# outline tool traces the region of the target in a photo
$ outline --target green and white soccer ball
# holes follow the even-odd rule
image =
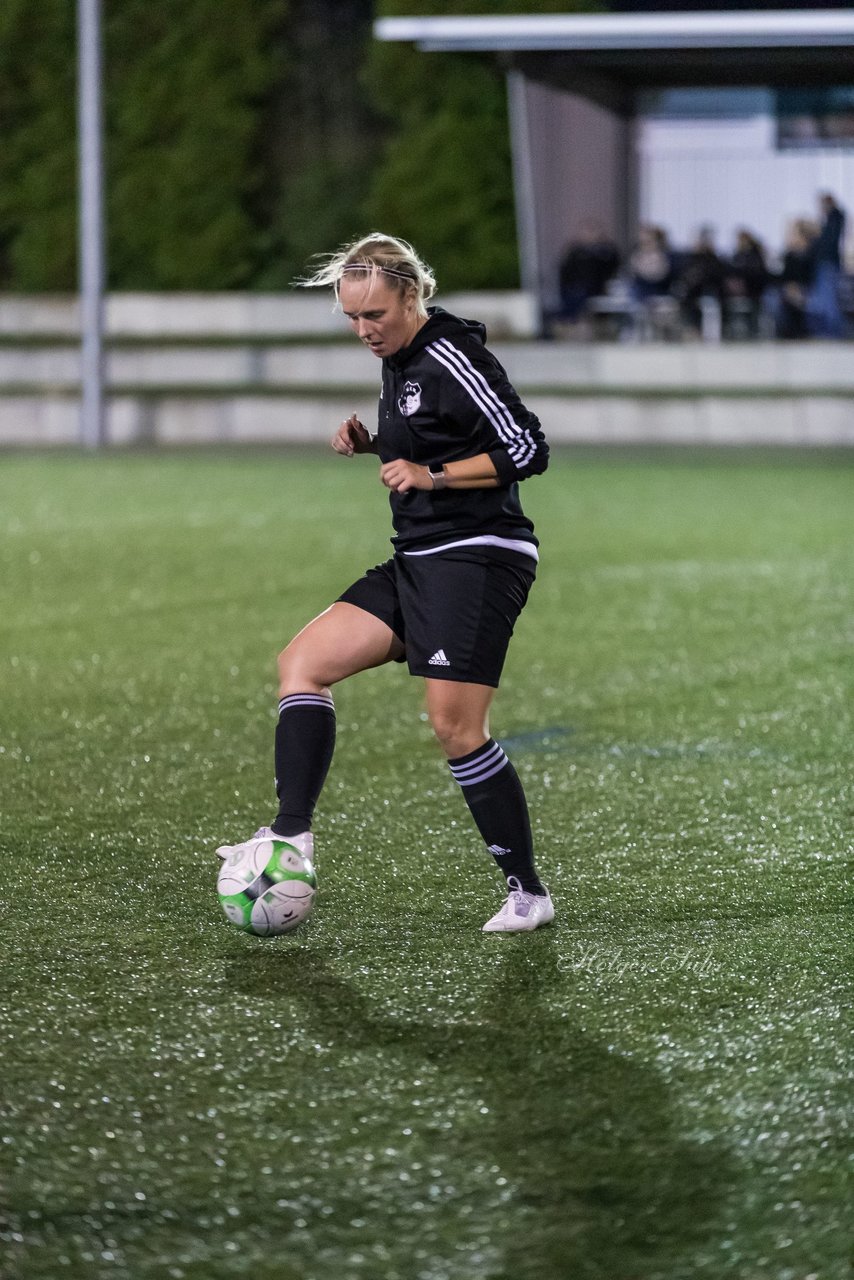
[[[274,936],[291,932],[310,915],[316,895],[317,882],[313,864],[282,837],[258,841],[226,858],[218,871],[217,888],[220,902],[227,919],[241,930],[260,936]]]

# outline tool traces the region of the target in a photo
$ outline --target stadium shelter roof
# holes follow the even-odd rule
[[[426,52],[476,52],[498,54],[506,66],[520,69],[533,79],[585,93],[584,79],[589,76],[593,96],[599,97],[606,82],[613,97],[622,85],[626,88],[687,85],[844,83],[854,75],[854,10],[810,9],[806,10],[746,10],[730,11],[482,16],[390,17],[376,20],[373,28],[377,40],[413,43]]]
[[[854,85],[854,9],[803,8],[648,12],[385,17],[374,21],[374,36],[381,42],[407,42],[424,51],[492,54],[507,74],[518,237],[523,286],[543,300],[554,277],[559,245],[567,226],[587,209],[608,210],[611,229],[624,244],[632,238],[637,216],[637,181],[633,172],[632,127],[644,90],[724,87],[807,88]]]

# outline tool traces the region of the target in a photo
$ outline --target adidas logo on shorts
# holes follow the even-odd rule
[[[451,665],[445,654],[444,649],[439,649],[428,661],[428,665],[447,666]]]

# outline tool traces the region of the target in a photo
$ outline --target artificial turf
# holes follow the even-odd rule
[[[850,1280],[852,1265],[851,669],[854,472],[848,456],[819,454],[564,454],[522,491],[544,545],[539,579],[516,633],[492,722],[527,786],[542,869],[559,911],[555,926],[527,937],[483,936],[479,926],[501,901],[498,880],[426,725],[420,686],[399,665],[367,673],[337,689],[338,749],[316,822],[322,895],[310,923],[288,939],[250,939],[225,922],[215,898],[216,843],[243,837],[271,816],[275,651],[387,547],[387,513],[372,461],[283,452],[126,455],[5,455],[0,466],[0,731],[2,951],[0,1125],[0,1278],[7,1279],[504,1280]]]

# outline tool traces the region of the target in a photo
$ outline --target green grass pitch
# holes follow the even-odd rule
[[[0,721],[2,977],[0,988],[0,1275],[3,1280],[220,1280],[850,1280],[852,1264],[851,662],[854,501],[851,460],[820,454],[558,454],[548,474],[522,490],[544,545],[539,581],[518,627],[492,721],[528,788],[541,864],[559,913],[555,926],[529,937],[483,936],[479,926],[500,904],[499,882],[424,720],[421,685],[398,666],[364,674],[337,690],[339,746],[317,819],[321,897],[310,924],[289,939],[249,939],[225,922],[215,897],[216,843],[244,836],[271,816],[275,654],[284,641],[387,548],[388,514],[372,460],[276,451],[85,456],[6,454],[0,466]]]

